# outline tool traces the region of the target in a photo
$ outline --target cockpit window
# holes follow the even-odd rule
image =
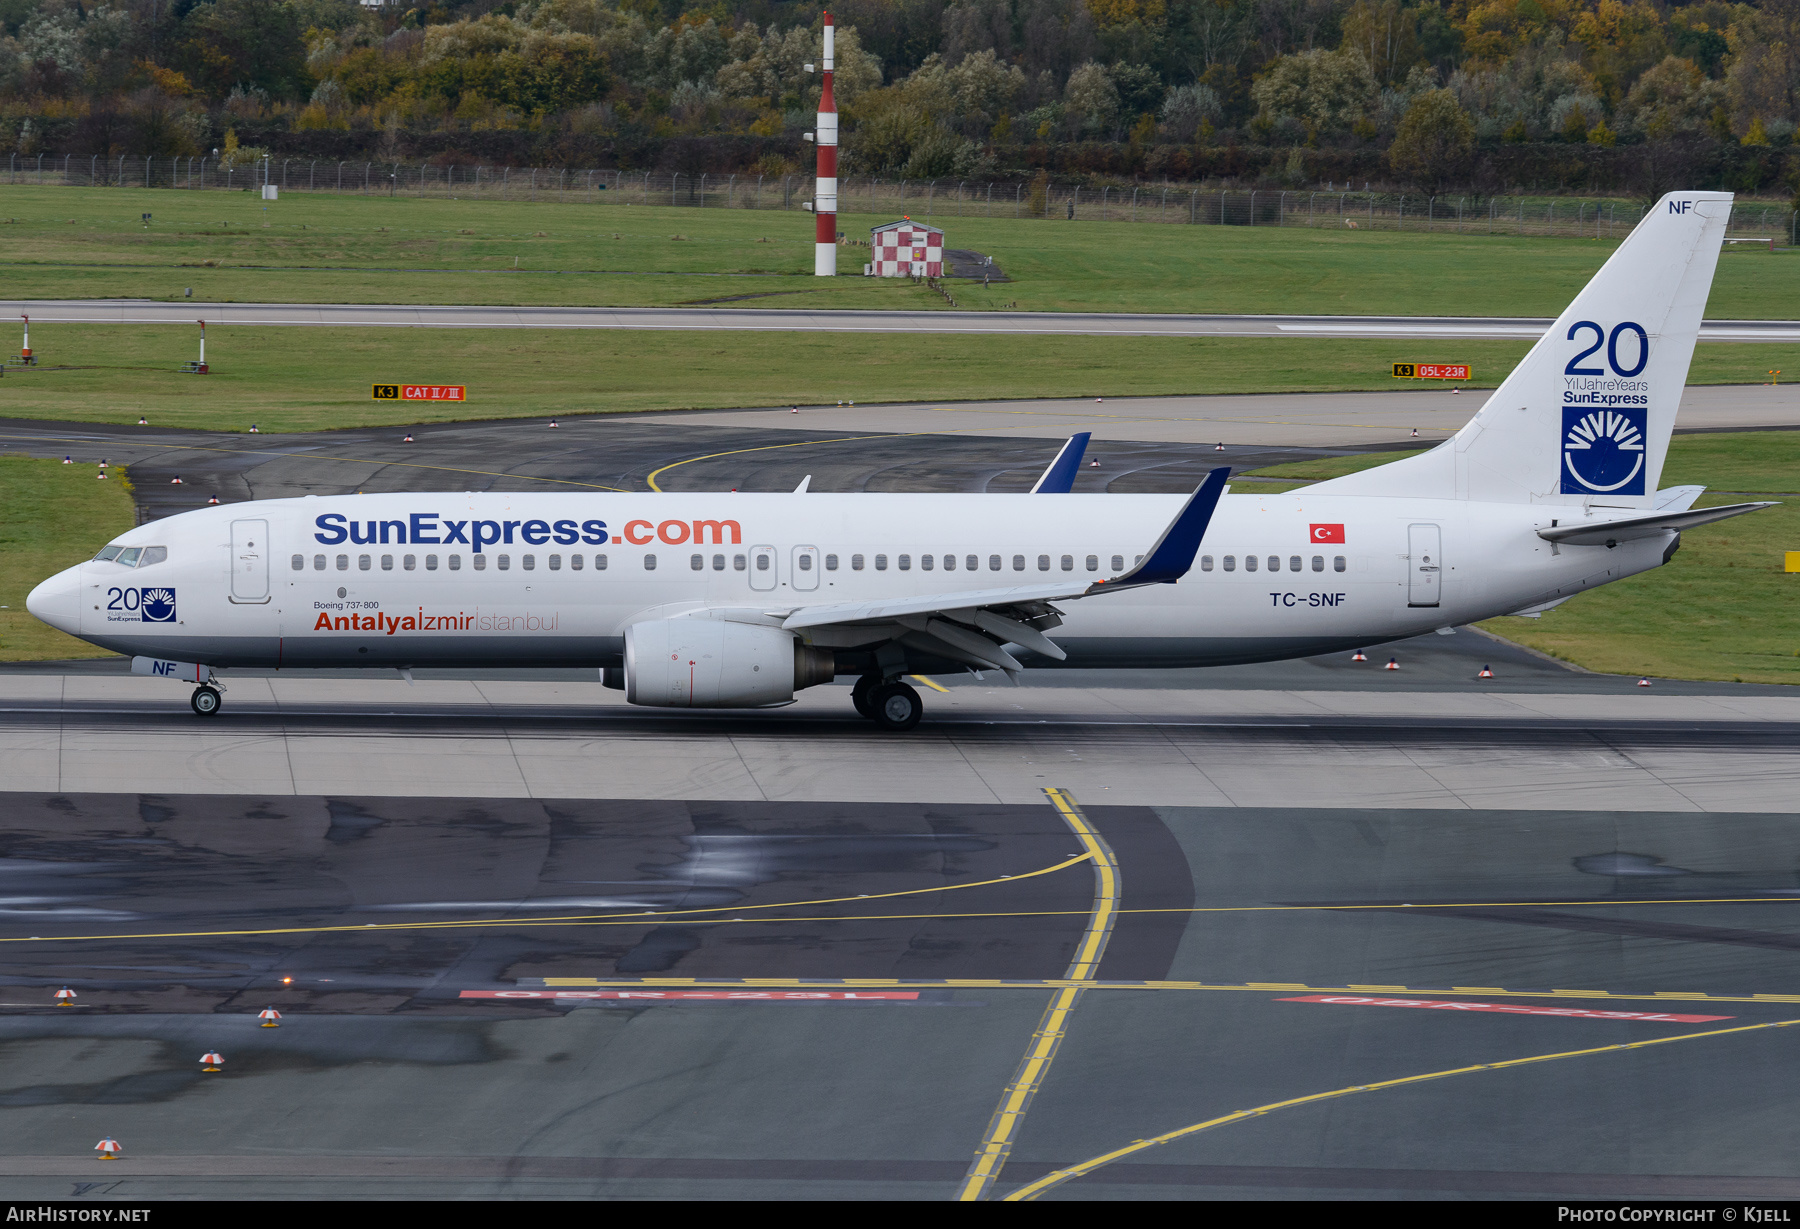
[[[166,561],[169,553],[165,546],[125,547],[111,545],[100,549],[93,561],[108,562],[115,562],[124,567],[133,568],[148,566]]]

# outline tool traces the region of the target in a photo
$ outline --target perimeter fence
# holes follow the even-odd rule
[[[895,179],[848,177],[839,180],[839,212],[918,217],[994,217],[1197,225],[1299,227],[1621,239],[1643,216],[1643,203],[1615,198],[1443,195],[1321,190],[1222,189],[1173,184],[1086,187],[1007,179]],[[811,198],[812,175],[696,174],[287,158],[237,165],[206,157],[12,155],[5,170],[7,184],[256,191],[269,184],[284,192],[603,205],[638,205],[757,210],[801,210]],[[1734,205],[1729,227],[1732,237],[1800,244],[1800,214],[1779,205],[1747,202]]]

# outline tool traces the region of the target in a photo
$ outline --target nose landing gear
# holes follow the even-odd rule
[[[222,702],[222,696],[219,690],[209,685],[203,685],[196,688],[190,699],[190,705],[196,715],[207,717],[215,715],[219,712]]]

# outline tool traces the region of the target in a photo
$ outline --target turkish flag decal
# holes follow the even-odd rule
[[[1341,524],[1311,524],[1310,529],[1310,540],[1314,543],[1345,543],[1345,526]]]

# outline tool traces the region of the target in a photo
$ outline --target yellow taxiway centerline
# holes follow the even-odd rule
[[[1338,1089],[1280,1101],[1224,1115],[1133,1143],[1049,1174],[1005,1196],[1003,1201],[1033,1201],[1049,1190],[1129,1156],[1207,1130],[1261,1116],[1279,1110],[1460,1075],[1612,1052],[1638,1049],[1677,1042],[1800,1025],[1800,1019],[1788,1019],[1579,1050],[1552,1053],[1438,1071]]]

